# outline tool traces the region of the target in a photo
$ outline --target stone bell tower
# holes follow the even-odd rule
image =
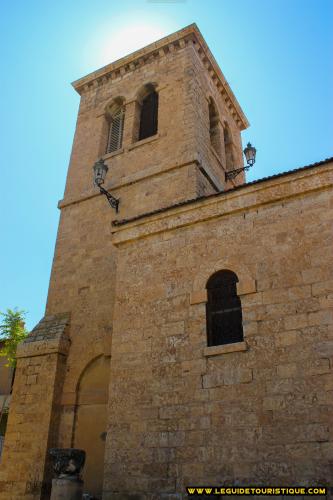
[[[247,127],[248,123],[235,97],[196,26],[192,25],[72,83],[81,98],[77,126],[64,198],[60,203],[60,209],[98,195],[92,184],[91,168],[97,158],[103,158],[110,170],[104,186],[121,199],[119,218],[133,217],[177,203],[225,189],[225,172],[243,164],[240,132]],[[237,177],[237,184],[245,180],[241,177]]]
[[[22,498],[39,499],[46,495],[50,481],[48,450],[51,446],[84,448],[88,454],[84,480],[87,490],[102,499],[103,481],[109,472],[104,466],[105,435],[110,431],[110,415],[113,411],[108,388],[113,371],[122,370],[129,361],[127,354],[122,364],[112,364],[113,307],[117,288],[122,286],[122,270],[117,267],[117,251],[111,239],[111,222],[135,218],[225,190],[244,182],[242,175],[226,184],[224,172],[242,165],[241,131],[247,127],[248,123],[235,97],[197,27],[193,24],[98,70],[74,82],[73,86],[81,97],[76,129],[64,197],[59,203],[61,214],[45,316],[19,349],[17,372],[2,464],[0,498]],[[117,215],[93,184],[92,167],[101,157],[109,169],[104,186],[120,203]]]

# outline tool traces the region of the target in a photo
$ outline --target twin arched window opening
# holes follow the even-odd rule
[[[134,120],[133,141],[142,140],[147,138],[156,134],[158,129],[158,94],[152,85],[146,85],[143,90],[144,98],[138,99],[135,112],[136,115]],[[125,115],[125,107],[124,102],[120,97],[113,102],[113,104],[107,112],[107,117],[109,124],[106,153],[110,153],[119,150],[122,146]]]
[[[206,286],[208,299],[206,306],[207,332],[207,338],[208,346],[213,346],[234,343],[243,341],[242,311],[240,299],[237,294],[237,285],[238,279],[236,274],[229,270],[221,270],[212,275],[209,279]]]
[[[224,156],[224,160],[226,171],[234,169],[234,163],[233,146],[231,133],[228,124],[225,122],[223,126],[221,124],[217,107],[213,99],[210,97],[208,106],[209,116],[209,131],[210,141],[211,145],[217,154],[220,158]],[[224,150],[222,154],[222,142]]]

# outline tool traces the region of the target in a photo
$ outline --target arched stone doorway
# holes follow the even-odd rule
[[[110,367],[110,357],[100,356],[87,365],[81,376],[77,391],[77,401],[74,434],[74,447],[86,450],[86,462],[83,473],[84,487],[84,491],[99,499],[102,498],[102,494],[104,463],[104,456],[106,432],[107,413],[108,391]]]

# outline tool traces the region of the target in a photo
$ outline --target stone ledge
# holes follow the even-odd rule
[[[125,149],[123,148],[117,150],[106,154],[101,157],[105,160],[112,158],[121,154],[124,153]]]
[[[69,339],[51,339],[49,340],[44,340],[36,341],[25,344],[24,342],[18,346],[17,353],[17,358],[24,358],[29,357],[40,356],[50,354],[58,354],[67,355],[69,350],[70,344]]]
[[[212,356],[230,353],[233,352],[244,352],[248,350],[248,347],[246,341],[243,341],[243,342],[214,346],[204,348],[204,356]]]
[[[138,141],[128,146],[128,151],[130,151],[136,148],[154,141],[162,137],[162,134],[158,133],[154,135]]]
[[[174,170],[189,166],[190,165],[200,165],[196,154],[189,158],[186,157],[181,161],[163,168],[158,164],[131,175],[122,177],[113,184],[109,183],[103,186],[108,191],[112,191],[126,187],[135,183],[143,181],[155,176],[168,173]],[[96,197],[100,196],[100,192],[94,187],[84,193],[76,197],[61,199],[58,203],[58,208],[61,209],[70,205],[78,203]],[[162,133],[161,135],[158,137],[162,137]],[[163,134],[163,136],[167,134]]]

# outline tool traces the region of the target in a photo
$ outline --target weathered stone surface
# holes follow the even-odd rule
[[[0,478],[0,483],[12,484],[11,497],[0,492],[0,497],[5,499],[12,498],[41,498],[42,490],[49,489],[52,475],[47,456],[48,446],[56,445],[59,428],[59,407],[65,373],[65,361],[69,346],[68,326],[69,322],[69,314],[56,314],[44,317],[19,348],[13,396],[2,459]]]
[[[291,191],[298,196],[280,204],[257,207],[257,223],[247,226],[247,219],[216,219],[213,215],[207,220],[183,227],[181,222],[182,208],[163,218],[163,227],[158,216],[148,217],[138,227],[133,223],[115,231],[114,241],[118,249],[118,263],[121,267],[122,288],[117,291],[113,339],[113,344],[122,343],[122,332],[138,302],[145,312],[136,328],[137,337],[151,323],[159,323],[168,317],[168,301],[187,286],[189,297],[201,297],[196,284],[205,282],[216,269],[216,262],[225,267],[219,256],[226,253],[225,262],[236,255],[258,285],[256,292],[242,295],[244,330],[248,350],[240,352],[235,351],[207,357],[206,371],[194,371],[195,364],[206,352],[205,307],[192,298],[185,307],[179,340],[170,344],[161,341],[161,333],[153,335],[144,363],[156,363],[153,380],[148,375],[146,383],[154,405],[160,406],[159,419],[164,422],[166,432],[176,432],[177,427],[185,431],[184,441],[172,448],[177,453],[168,460],[183,465],[178,484],[184,485],[187,481],[221,483],[221,469],[229,482],[265,484],[272,481],[276,484],[318,484],[318,477],[323,483],[328,484],[329,464],[327,458],[315,454],[321,446],[329,453],[330,400],[331,384],[326,376],[332,376],[330,341],[328,332],[331,316],[311,294],[311,286],[302,279],[302,271],[312,264],[307,255],[315,255],[320,249],[320,228],[314,219],[310,237],[301,241],[290,236],[305,226],[309,232],[313,204],[321,200],[327,209],[328,196],[322,192],[303,192],[306,182],[300,181],[298,192],[296,178]],[[150,290],[148,299],[136,293],[133,275],[138,283],[146,279],[150,284],[155,281],[158,268],[157,285],[165,284],[165,295],[159,293],[154,301]],[[186,385],[178,366],[185,355],[193,364],[191,382]],[[284,247],[274,248],[271,244],[282,224],[286,235]],[[168,445],[167,434],[162,434],[162,441],[150,440],[148,445],[154,449]],[[330,274],[332,253],[327,253],[322,259],[323,268]],[[186,256],[178,256],[181,249],[180,234],[187,240]],[[193,419],[199,413],[206,419],[200,433],[199,421]],[[193,220],[200,215],[202,204],[193,207]],[[128,456],[128,468],[137,463],[133,454]],[[168,319],[160,331],[168,338]],[[226,235],[221,241],[217,238],[222,224]],[[283,194],[288,197],[288,184],[283,183]],[[132,401],[132,411],[139,402],[134,397]],[[157,424],[150,420],[146,425],[151,428]],[[198,391],[199,375],[203,386]],[[200,396],[208,391],[207,400]],[[174,242],[165,247],[163,241]],[[117,380],[125,386],[125,380]],[[266,189],[272,188],[268,181]],[[132,297],[127,293],[132,288]],[[167,373],[162,367],[168,366]]]
[[[331,457],[332,359],[333,352],[332,329],[332,161],[241,187],[245,177],[237,176],[235,184],[225,184],[226,152],[223,146],[220,159],[210,143],[208,99],[214,98],[222,126],[229,126],[235,165],[242,165],[241,129],[247,124],[222,74],[212,78],[215,63],[210,61],[209,50],[194,28],[190,27],[74,84],[82,96],[62,209],[47,305],[47,315],[19,350],[18,367],[0,477],[0,499],[40,499],[42,484],[48,481],[47,447],[71,447],[78,434],[79,406],[93,408],[98,416],[99,404],[106,404],[105,382],[108,377],[107,425],[97,438],[105,441],[104,467],[103,499],[145,500],[183,498],[187,484],[328,484]],[[207,349],[206,324],[206,283],[211,275],[222,268],[236,272],[243,313],[244,343]],[[136,141],[138,94],[149,81],[155,83],[159,97],[158,134],[143,141]],[[108,128],[105,109],[117,95],[125,98],[126,114],[122,150],[104,156]],[[111,170],[106,185],[121,201],[118,216],[92,186],[91,166],[102,155]],[[95,361],[111,355],[110,370],[100,390],[88,378],[84,394],[80,394],[81,380]],[[71,312],[70,328],[67,333],[68,318],[62,311]],[[225,190],[215,195],[217,182]]]

